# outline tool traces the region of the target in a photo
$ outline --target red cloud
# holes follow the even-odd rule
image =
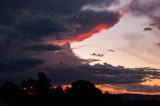
[[[69,40],[64,40],[52,42],[55,44],[61,45],[66,43],[67,42],[71,43],[76,42],[80,42],[88,38],[89,38],[95,34],[101,32],[103,30],[108,29],[114,26],[114,25],[98,24],[100,25],[97,25],[96,27],[85,33],[81,34],[74,38]]]
[[[76,38],[70,41],[71,43],[74,42],[79,42],[84,40],[88,38],[101,31],[105,29],[108,29],[113,26],[109,26],[104,24],[99,24],[101,25],[97,25],[96,27],[89,31],[76,37]]]

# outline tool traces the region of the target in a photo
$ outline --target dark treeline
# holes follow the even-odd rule
[[[4,103],[8,106],[160,106],[160,101],[158,100],[136,100],[122,99],[120,96],[111,94],[103,94],[101,90],[97,88],[96,88],[94,84],[88,81],[80,80],[75,82],[71,84],[71,87],[67,87],[65,90],[60,86],[56,87],[52,87],[50,78],[49,80],[45,74],[46,73],[38,73],[38,80],[29,79],[27,80],[22,81],[21,85],[19,86],[12,82],[7,82],[2,85],[0,89],[0,102]]]

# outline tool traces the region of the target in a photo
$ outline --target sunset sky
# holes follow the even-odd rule
[[[108,91],[112,93],[155,94],[160,94],[160,11],[160,0],[44,0],[1,0],[0,3],[0,84],[4,83],[5,81],[10,80],[20,83],[23,79],[34,78],[38,72],[45,72],[55,85],[68,84],[79,79],[91,81],[104,91]]]

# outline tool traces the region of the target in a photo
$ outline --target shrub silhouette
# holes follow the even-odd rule
[[[21,90],[19,86],[14,83],[14,82],[9,81],[5,83],[4,83],[0,89],[0,95],[6,98],[20,98],[24,96],[25,94],[26,93],[22,91],[24,90]]]

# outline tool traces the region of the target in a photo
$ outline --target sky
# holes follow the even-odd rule
[[[155,94],[160,94],[160,47],[160,1],[158,0],[44,0],[1,0],[0,3],[0,75],[0,84],[4,83],[5,81],[10,80],[20,83],[23,79],[34,78],[38,72],[45,72],[52,80],[53,84],[57,85],[66,84],[70,84],[74,81],[81,79],[93,82],[96,86],[104,91],[108,91],[112,93]]]

